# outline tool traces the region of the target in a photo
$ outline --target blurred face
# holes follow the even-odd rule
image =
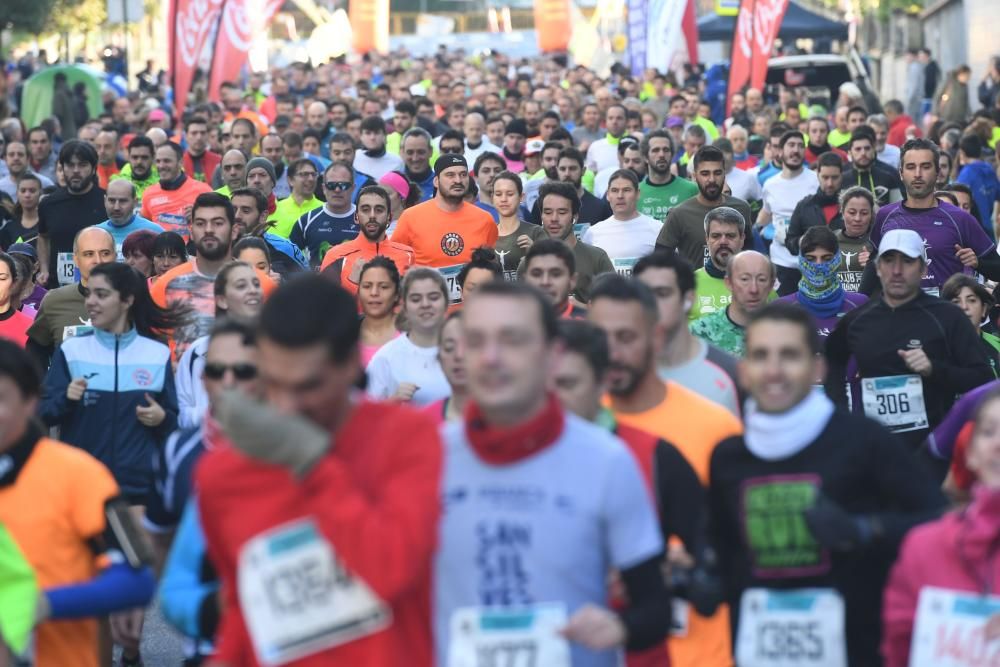
[[[845,202],[843,213],[845,232],[848,236],[856,238],[861,236],[867,233],[871,223],[872,217],[872,208],[867,199],[860,197],[855,197]]]
[[[206,124],[202,123],[190,123],[185,134],[190,152],[194,155],[201,155],[207,149],[208,139],[208,129]]]
[[[0,262],[0,304],[4,309],[5,313],[9,308],[11,299],[14,293],[15,280],[14,273],[6,262]]]
[[[702,136],[696,135],[693,133],[687,133],[684,137],[684,147],[685,153],[689,156],[694,156],[705,143],[706,139]]]
[[[404,300],[404,311],[412,329],[427,334],[437,332],[445,317],[448,305],[446,297],[442,292],[436,280],[422,279],[412,282]]]
[[[504,133],[505,127],[502,120],[498,120],[487,124],[486,128],[487,136],[492,144],[496,146],[500,146],[503,145],[504,139]]]
[[[361,310],[366,317],[381,318],[391,315],[399,299],[399,295],[395,284],[389,276],[389,272],[379,266],[367,270],[361,276],[361,280],[358,285],[358,301],[361,305]]]
[[[478,114],[471,114],[465,117],[463,124],[463,130],[466,140],[474,144],[476,144],[480,142],[485,131],[485,123],[482,117]]]
[[[951,162],[949,158],[946,154],[940,154],[938,162],[938,169],[937,184],[945,184],[950,181]]]
[[[257,350],[255,346],[245,344],[241,336],[236,334],[215,335],[210,339],[205,356],[205,364],[202,379],[210,404],[214,403],[223,390],[237,389],[254,398],[262,397],[262,391],[257,363]]]
[[[543,150],[541,157],[541,164],[547,178],[551,180],[558,180],[558,172],[557,165],[561,149],[551,147]]]
[[[124,256],[124,262],[144,276],[148,277],[152,275],[153,271],[153,259],[136,250],[133,250]]]
[[[556,174],[563,183],[568,183],[578,190],[580,189],[580,184],[583,179],[583,168],[574,158],[562,157],[556,165]]]
[[[520,155],[524,149],[526,140],[524,135],[511,133],[504,136],[504,146],[511,155]]]
[[[636,216],[636,204],[638,195],[638,191],[631,181],[622,178],[611,180],[608,188],[607,197],[615,217],[622,220],[630,219]]]
[[[887,138],[888,128],[878,124],[871,124],[876,136],[876,148],[880,151],[885,149]]]
[[[373,242],[382,240],[389,223],[390,211],[384,198],[376,194],[367,193],[359,198],[356,209],[356,220],[365,238]]]
[[[233,228],[226,214],[226,210],[221,207],[200,207],[194,210],[190,227],[190,236],[199,257],[211,261],[221,260],[229,255]]]
[[[354,149],[352,143],[337,143],[331,142],[329,149],[331,161],[336,162],[340,161],[349,162],[353,162],[354,156]],[[317,153],[319,148],[317,144]]]
[[[788,139],[781,151],[783,165],[789,169],[794,171],[802,167],[804,159],[804,142],[800,137],[796,136]]]
[[[325,130],[328,120],[328,112],[325,106],[321,103],[314,103],[307,108],[305,121],[309,127],[321,132]]]
[[[335,127],[342,128],[346,121],[348,113],[347,107],[338,103],[330,109],[330,117],[332,122]]]
[[[274,187],[274,183],[269,173],[264,169],[260,167],[254,167],[247,172],[246,178],[248,186],[261,190],[266,195],[270,195]]]
[[[688,323],[687,316],[691,306],[692,293],[682,294],[678,286],[676,273],[674,269],[654,267],[647,269],[640,274],[637,279],[649,287],[656,299],[657,303],[659,323],[668,339],[681,327],[686,327]]]
[[[763,106],[763,97],[761,92],[755,89],[747,90],[746,99],[746,103],[749,110],[755,113],[759,112]]]
[[[128,151],[128,157],[132,170],[132,175],[135,180],[144,180],[148,178],[152,169],[153,159],[153,153],[151,149],[147,147],[134,147]]]
[[[175,180],[180,174],[180,163],[172,147],[165,145],[157,148],[155,161],[161,182],[167,182]]]
[[[233,147],[241,150],[246,154],[250,154],[252,151],[256,142],[256,137],[249,123],[235,123],[231,129],[230,135],[233,143]]]
[[[133,214],[136,202],[134,195],[134,189],[131,182],[120,180],[110,182],[105,195],[105,204],[108,217],[115,224],[122,225],[126,224]]]
[[[541,202],[541,225],[550,238],[562,240],[566,239],[573,233],[574,215],[572,208],[572,202],[566,198],[555,194],[549,194]]]
[[[740,129],[739,131],[735,131],[731,130],[727,135],[733,145],[734,153],[742,155],[747,152],[748,137],[745,130]]]
[[[599,125],[600,119],[600,113],[598,107],[593,105],[589,105],[584,108],[582,115],[583,124],[589,128],[594,128]]]
[[[476,292],[480,286],[495,279],[495,275],[488,269],[478,267],[469,270],[462,288],[463,297],[467,298]]]
[[[228,273],[224,294],[216,297],[216,304],[219,309],[225,311],[228,315],[246,319],[255,318],[259,313],[262,305],[263,297],[260,278],[254,269],[247,267],[236,267]]]
[[[401,134],[410,129],[413,125],[414,120],[413,115],[407,112],[396,111],[393,116],[393,123],[395,131],[401,133]]]
[[[865,138],[860,140],[856,140],[851,144],[850,151],[850,156],[852,161],[856,167],[861,170],[866,170],[870,168],[875,158],[875,152],[872,143]]]
[[[639,303],[632,301],[622,301],[606,298],[599,298],[591,302],[587,318],[607,334],[610,357],[610,364],[606,379],[610,393],[616,396],[629,396],[636,390],[649,373],[655,373],[656,340],[660,332],[659,325],[650,318]]]
[[[639,176],[643,176],[646,171],[645,162],[638,146],[626,148],[623,155],[620,156],[619,163],[622,168],[631,170]]]
[[[476,174],[476,182],[482,194],[482,198],[488,200],[493,196],[493,179],[502,171],[507,167],[496,160],[485,160],[479,167],[479,173]]]
[[[743,95],[736,94],[731,97],[731,110],[734,114],[738,113],[742,111],[746,108],[746,101]]]
[[[932,196],[935,188],[938,165],[936,164],[933,153],[928,150],[909,150],[903,156],[901,161],[900,174],[907,193],[909,197],[918,199]]]
[[[731,258],[743,248],[744,236],[737,225],[728,224],[718,221],[712,221],[709,225],[706,241],[712,263],[717,269],[725,269],[728,265]]]
[[[85,308],[93,326],[98,329],[114,332],[123,332],[128,321],[129,311],[134,301],[134,297],[123,298],[106,277],[102,275],[91,276],[85,298]]]
[[[624,109],[620,107],[614,107],[607,110],[605,117],[605,126],[609,134],[616,137],[621,136],[624,132],[626,128],[626,113]]]
[[[274,135],[266,135],[261,142],[261,154],[273,164],[277,167],[281,163],[284,156],[284,145],[280,136]]]
[[[725,184],[725,165],[721,162],[716,162],[702,161],[694,169],[695,182],[699,189],[701,196],[706,200],[712,202],[717,201],[723,197],[723,188]]]
[[[17,190],[17,202],[20,203],[23,209],[31,211],[37,209],[41,194],[40,183],[34,180],[27,179],[18,183]]]
[[[969,319],[972,324],[978,331],[986,316],[988,311],[988,307],[973,290],[967,287],[963,287],[955,297],[951,301],[960,307]]]
[[[774,278],[768,259],[755,253],[738,259],[732,258],[724,284],[729,288],[733,298],[733,304],[740,308],[747,313],[753,312],[766,304],[767,298],[773,287]]]
[[[506,424],[517,423],[534,414],[542,404],[554,357],[552,346],[546,339],[536,303],[528,298],[489,296],[473,297],[463,305],[462,327],[463,351],[470,395],[484,413]]]
[[[826,145],[829,132],[827,125],[824,121],[818,120],[811,120],[808,124],[808,130],[809,142],[811,146],[821,147]]]
[[[361,139],[361,142],[365,149],[373,151],[381,150],[385,143],[385,136],[384,132],[369,130],[362,130],[360,135]]]
[[[51,143],[46,133],[42,131],[31,132],[28,139],[28,148],[33,162],[37,164],[46,160],[51,152]]]
[[[922,260],[909,257],[897,251],[890,251],[880,255],[877,260],[876,268],[882,285],[884,297],[891,301],[898,302],[903,302],[915,296],[920,288],[921,281],[926,272],[926,268]]]
[[[848,122],[847,107],[839,107],[835,113],[834,121],[838,129],[843,132],[846,132],[848,128]]]
[[[467,168],[458,165],[444,169],[440,174],[435,177],[434,182],[438,190],[438,194],[446,201],[457,201],[463,198],[468,188],[469,177]]]
[[[314,155],[318,155],[320,151],[320,143],[315,137],[303,137],[303,151]],[[331,160],[332,158],[332,154],[333,144],[331,144]]]
[[[1000,401],[993,399],[983,405],[980,409],[979,414],[967,454],[967,467],[977,475],[979,483],[990,489],[1000,488]]]
[[[247,233],[254,231],[263,221],[264,217],[261,212],[257,208],[257,203],[255,198],[245,195],[239,195],[232,198],[232,203],[234,208],[236,224],[242,228]]]
[[[73,193],[82,193],[88,191],[93,185],[93,179],[94,167],[90,162],[74,157],[70,161],[61,164],[67,189]]]
[[[439,148],[440,154],[451,154],[460,155],[464,153],[464,145],[462,141],[454,138],[449,138],[447,139],[442,139],[439,143]]]
[[[98,154],[98,161],[100,165],[109,166],[114,164],[117,152],[117,137],[115,133],[102,131],[97,134],[95,138],[94,144]]]
[[[604,392],[604,386],[595,375],[593,369],[587,359],[581,354],[567,350],[560,355],[556,364],[553,380],[554,388],[563,408],[588,421],[593,420],[601,409],[601,398]]]
[[[17,176],[23,175],[28,166],[27,150],[24,144],[20,142],[11,142],[6,146],[5,155],[7,165],[11,173]]]
[[[316,187],[316,181],[318,176],[318,172],[314,165],[311,163],[300,165],[292,180],[292,189],[294,194],[304,200],[311,198]]]
[[[840,190],[842,178],[842,171],[840,168],[831,166],[823,166],[819,168],[818,176],[820,183],[820,188],[823,193],[828,196],[833,196]]]
[[[255,269],[266,274],[270,272],[271,268],[268,258],[264,251],[259,248],[248,247],[241,250],[235,258],[235,259],[248,264]]]
[[[853,112],[848,114],[847,119],[847,132],[853,132],[858,127],[864,123],[865,119],[865,114],[861,112]]]
[[[566,305],[570,294],[575,287],[576,275],[570,273],[569,269],[562,259],[554,255],[541,255],[533,258],[526,267],[524,277],[525,282],[539,289],[550,298],[554,306],[558,309],[564,309]]]
[[[438,357],[442,370],[452,389],[463,390],[467,388],[467,373],[465,367],[465,362],[462,336],[461,323],[458,318],[452,318],[443,325],[440,337]]]
[[[501,215],[506,218],[516,216],[522,197],[514,183],[509,178],[494,179],[492,201],[493,205]]]
[[[741,382],[763,413],[778,414],[786,412],[797,405],[810,394],[814,377],[822,376],[824,364],[821,357],[812,354],[803,328],[793,323],[765,320],[752,324],[746,331],[746,349],[744,359],[740,362],[739,371]]]

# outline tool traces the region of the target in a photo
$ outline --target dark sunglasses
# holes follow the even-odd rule
[[[345,192],[353,187],[353,183],[349,182],[338,182],[328,181],[324,183],[324,187],[329,190]]]
[[[229,365],[214,363],[206,363],[204,367],[204,376],[209,379],[214,380],[221,380],[225,375],[228,370],[232,370],[234,377],[238,380],[245,381],[255,379],[258,373],[257,367],[251,364],[242,363],[240,364]]]

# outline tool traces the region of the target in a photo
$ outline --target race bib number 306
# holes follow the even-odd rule
[[[904,432],[928,428],[928,421],[924,398],[922,379],[917,375],[905,375],[862,379],[861,383],[863,408],[866,416],[879,422],[893,432]]]
[[[736,663],[741,667],[847,667],[844,621],[844,604],[840,595],[831,589],[772,590],[756,588],[746,590],[742,596],[736,650]]]
[[[987,632],[987,624],[1000,613],[1000,596],[984,596],[932,587],[924,587],[920,593],[911,647],[909,667],[975,667],[1000,664],[1000,639],[991,639]]]
[[[456,610],[451,617],[448,667],[571,667],[569,643],[558,632],[567,624],[567,611],[563,604],[544,604],[522,609],[493,609],[470,607]]]
[[[303,519],[279,527],[257,536],[246,543],[240,553],[238,575],[240,604],[259,662],[265,665],[279,665],[326,650],[373,633],[387,626],[390,620],[390,610],[372,591],[365,582],[346,570],[332,547],[319,532],[311,519]]]

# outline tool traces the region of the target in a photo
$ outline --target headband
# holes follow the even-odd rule
[[[379,179],[379,183],[391,187],[404,201],[409,196],[410,186],[406,179],[398,173],[389,171]]]

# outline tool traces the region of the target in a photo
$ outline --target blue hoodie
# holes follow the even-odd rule
[[[1000,181],[992,167],[986,162],[977,160],[962,167],[956,182],[968,185],[972,191],[974,200],[979,211],[979,218],[989,237],[994,239],[994,233],[992,221],[994,202],[1000,200]]]

